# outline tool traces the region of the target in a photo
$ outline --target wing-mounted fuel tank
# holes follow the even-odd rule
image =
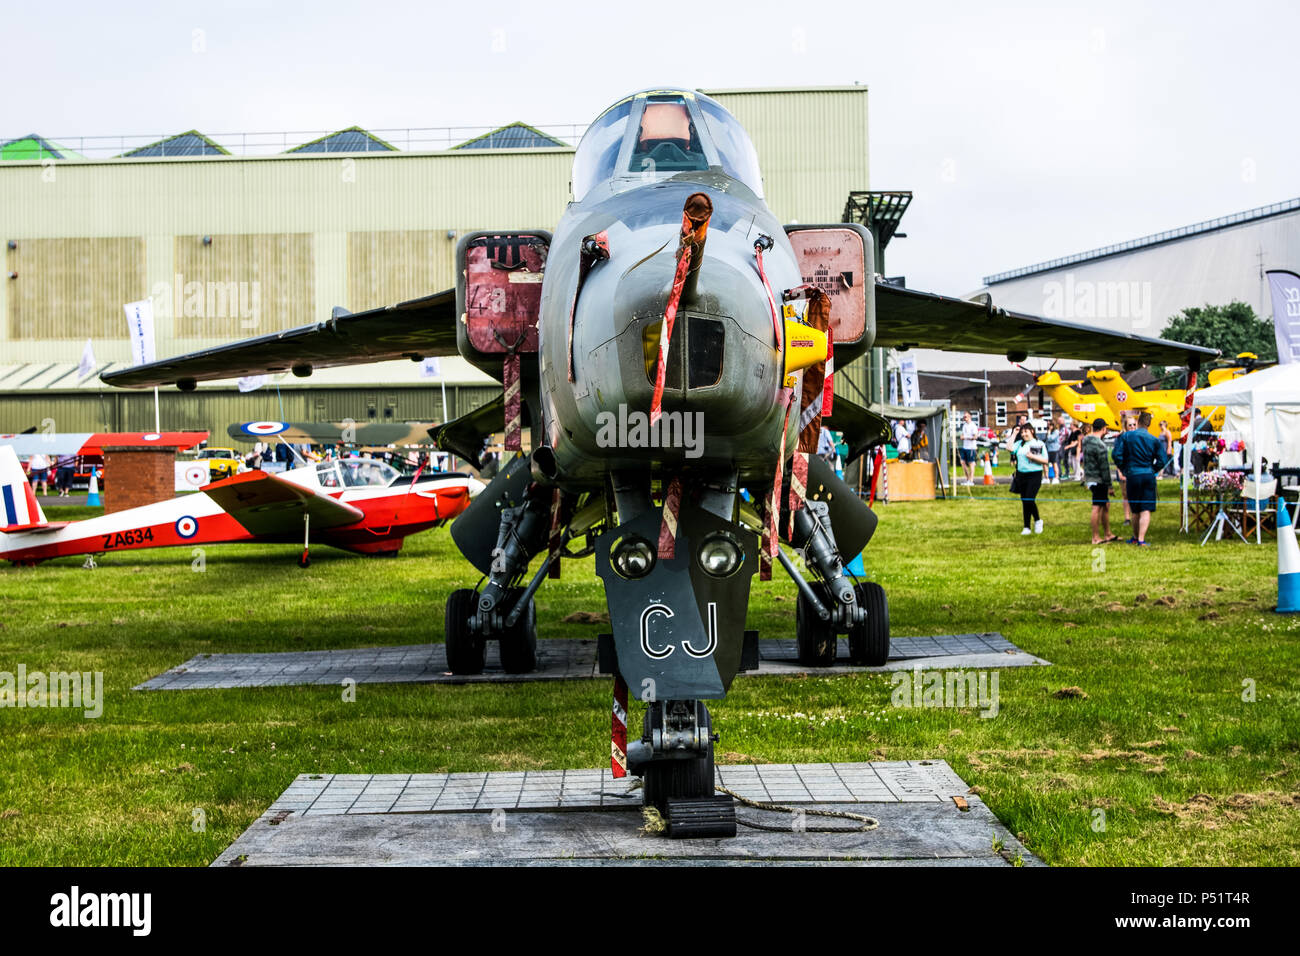
[[[823,225],[787,225],[785,230],[792,247],[804,283],[818,288],[829,297],[835,366],[841,368],[870,349],[875,341],[876,327],[874,251],[871,234],[855,222]]]

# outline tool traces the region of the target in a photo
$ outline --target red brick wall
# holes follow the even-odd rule
[[[105,447],[104,452],[103,487],[103,500],[106,513],[116,512],[168,499],[175,496],[175,449],[168,447]]]

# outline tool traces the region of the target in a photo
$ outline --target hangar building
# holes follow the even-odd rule
[[[0,236],[5,242],[5,276],[0,278],[0,432],[17,432],[52,419],[56,431],[140,430],[153,428],[153,394],[104,387],[96,373],[131,362],[123,305],[147,298],[153,300],[157,357],[161,358],[326,319],[335,305],[359,312],[453,287],[453,256],[459,234],[481,229],[553,228],[566,204],[574,146],[584,127],[567,127],[567,135],[516,123],[453,140],[446,131],[367,131],[357,127],[319,136],[282,135],[273,153],[249,145],[247,137],[210,137],[194,130],[150,142],[51,140],[30,133],[0,151]],[[442,409],[439,378],[421,378],[421,367],[411,361],[319,371],[306,380],[286,377],[244,394],[229,382],[161,395],[161,424],[166,429],[208,429],[217,441],[230,423],[262,419],[310,421],[436,421],[462,414],[491,398],[499,387],[456,357],[439,364],[450,408]],[[849,193],[868,189],[867,87],[707,90],[749,130],[759,154],[769,205],[783,222],[838,222]],[[97,372],[81,380],[76,368],[89,338]],[[844,376],[865,390],[865,365]]]
[[[1300,197],[1096,249],[987,276],[982,279],[995,304],[1004,308],[1158,337],[1168,322],[1185,308],[1244,301],[1261,317],[1273,314],[1265,274],[1268,269],[1300,269]],[[918,369],[937,372],[1008,369],[1005,356],[977,356],[918,349],[915,354]],[[1061,362],[1058,369],[1083,367],[1083,362]]]

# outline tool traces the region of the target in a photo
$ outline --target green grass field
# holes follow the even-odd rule
[[[1205,546],[1178,534],[1172,483],[1164,483],[1149,550],[1113,544],[1098,552],[1089,542],[1086,500],[1078,485],[1051,486],[1039,497],[1047,528],[1042,536],[1020,537],[1019,504],[1002,488],[976,488],[954,501],[885,505],[866,566],[888,591],[896,636],[994,630],[1055,666],[1000,671],[1000,713],[986,720],[974,709],[892,708],[890,675],[741,678],[713,711],[725,762],[945,758],[1028,848],[1053,865],[1300,864],[1300,618],[1275,615],[1276,549],[1226,542]],[[452,587],[473,585],[475,576],[441,530],[414,537],[397,559],[360,559],[318,546],[310,570],[299,570],[293,546],[209,547],[201,574],[186,549],[116,553],[88,572],[77,558],[1,571],[0,671],[103,671],[105,710],[97,720],[68,709],[0,709],[0,864],[206,864],[237,837],[300,772],[420,772],[601,766],[607,756],[609,681],[475,686],[359,685],[352,704],[334,687],[140,693],[129,688],[199,653],[337,648],[441,640],[443,602]],[[563,581],[546,584],[537,602],[542,636],[593,637],[598,626],[560,623],[573,610],[605,610],[589,559],[565,563]],[[768,637],[793,637],[794,587],[778,573],[772,583],[756,583],[748,624]],[[51,509],[50,518],[85,517],[87,509]],[[194,832],[194,808],[206,814],[206,830]],[[1085,696],[1056,696],[1074,686]]]

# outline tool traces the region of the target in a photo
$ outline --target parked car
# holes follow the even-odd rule
[[[206,464],[209,470],[210,478],[214,481],[234,475],[237,471],[242,460],[241,456],[232,448],[207,447],[197,450],[194,454],[194,460],[199,463]]]

